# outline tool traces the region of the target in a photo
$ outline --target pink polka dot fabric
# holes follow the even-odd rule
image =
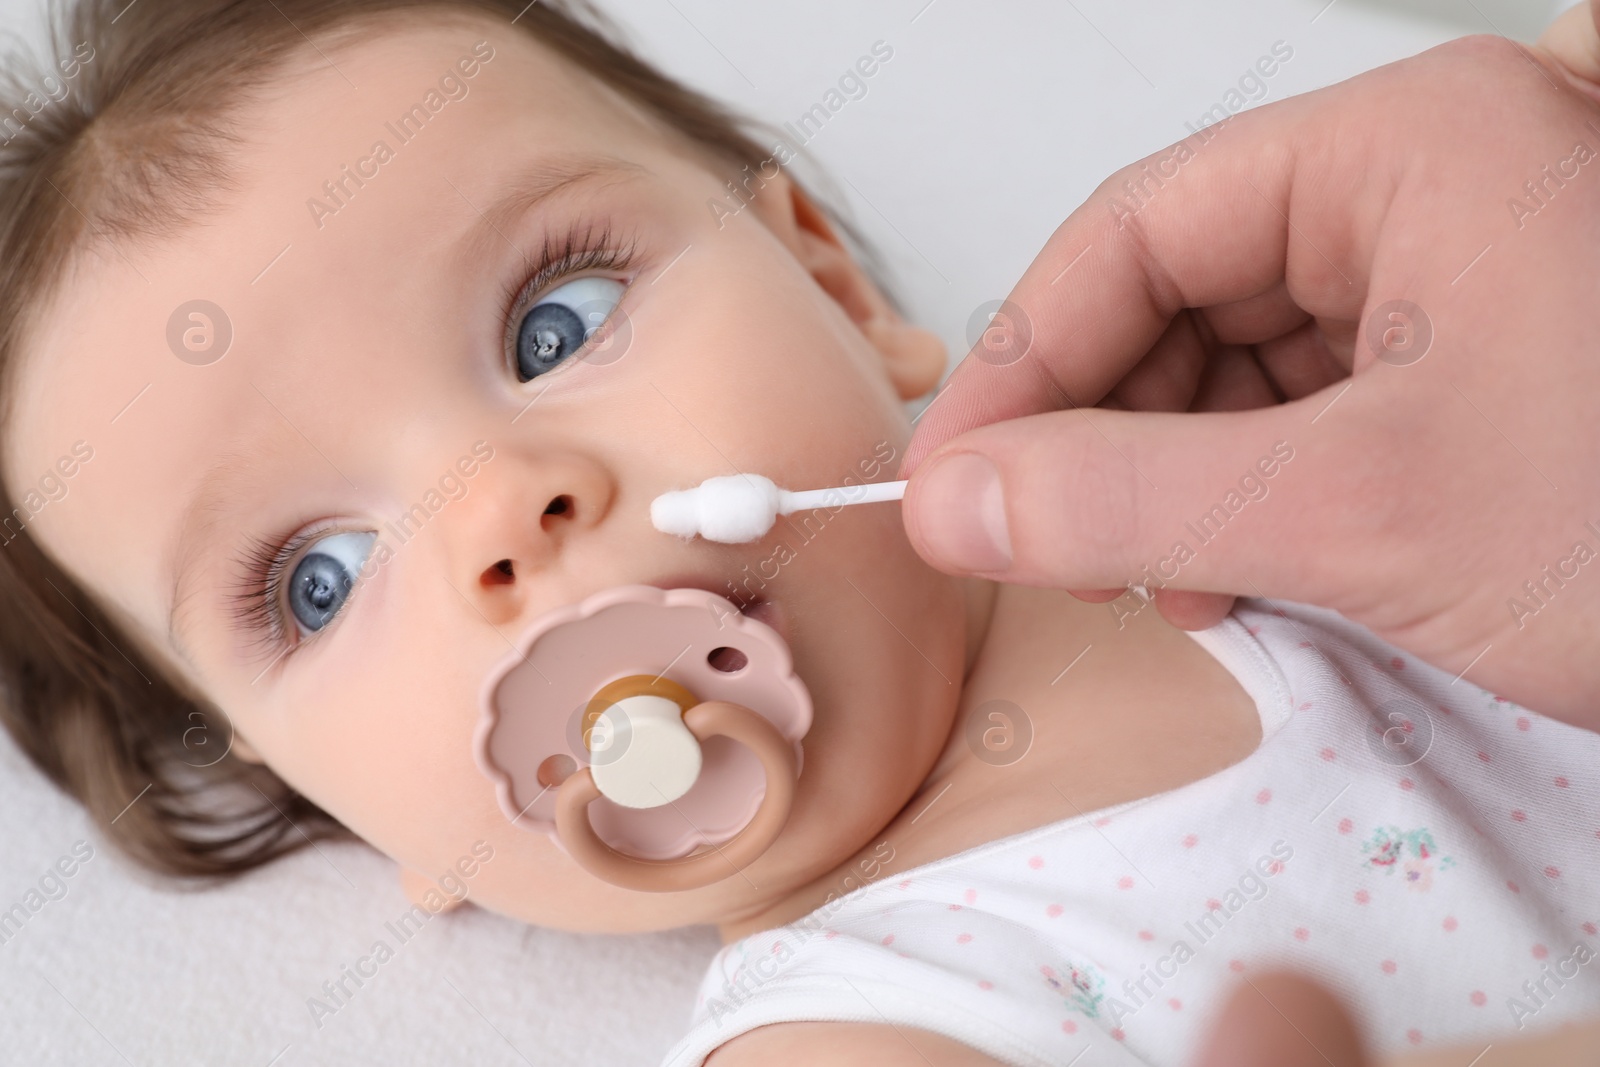
[[[1001,839],[858,889],[792,924],[725,946],[704,980],[691,1031],[667,1056],[666,1067],[694,1067],[720,1044],[754,1027],[790,1020],[870,1021],[939,1032],[1013,1065],[1085,1064],[1184,1064],[1229,990],[1253,972],[1286,965],[1319,977],[1359,1010],[1376,1051],[1386,1055],[1555,1027],[1600,1007],[1600,738],[1523,709],[1399,652],[1331,611],[1246,600],[1218,627],[1191,635],[1236,676],[1258,705],[1265,739],[1255,753],[1231,768],[1177,790]]]

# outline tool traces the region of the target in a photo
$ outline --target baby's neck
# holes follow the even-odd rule
[[[945,748],[919,791],[862,849],[825,875],[762,908],[720,924],[725,941],[793,921],[839,894],[842,876],[869,870],[878,879],[1014,833],[1183,785],[1239,761],[1259,744],[1259,719],[1252,702],[1231,676],[1186,635],[1164,622],[1152,606],[1133,614],[1105,605],[1089,605],[1062,591],[990,584],[969,599],[970,639],[960,701]]]

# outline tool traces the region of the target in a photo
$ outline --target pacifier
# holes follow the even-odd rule
[[[589,873],[627,889],[661,892],[696,888],[734,876],[771,846],[787,820],[802,762],[801,740],[812,725],[812,703],[781,634],[717,594],[698,589],[626,585],[602,591],[536,618],[515,649],[495,666],[484,685],[474,751],[479,768],[494,782],[500,808],[512,822],[548,834]]]

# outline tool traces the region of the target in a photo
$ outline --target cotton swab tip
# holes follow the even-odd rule
[[[659,531],[687,538],[698,535],[708,540],[726,543],[744,543],[758,540],[770,530],[778,513],[780,489],[769,479],[753,473],[710,478],[690,489],[665,493],[655,498],[651,505],[651,522]]]

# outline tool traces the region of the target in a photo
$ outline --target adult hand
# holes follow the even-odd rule
[[[1466,38],[1322,90],[1246,112],[1112,176],[1056,231],[995,320],[1014,333],[970,352],[921,418],[900,475],[911,478],[903,508],[910,541],[927,561],[949,572],[1073,590],[1106,601],[1142,583],[1169,620],[1192,629],[1216,621],[1240,594],[1331,606],[1395,644],[1515,701],[1592,729],[1600,722],[1600,377],[1600,1],[1554,28],[1547,47],[1528,48],[1497,37]]]

